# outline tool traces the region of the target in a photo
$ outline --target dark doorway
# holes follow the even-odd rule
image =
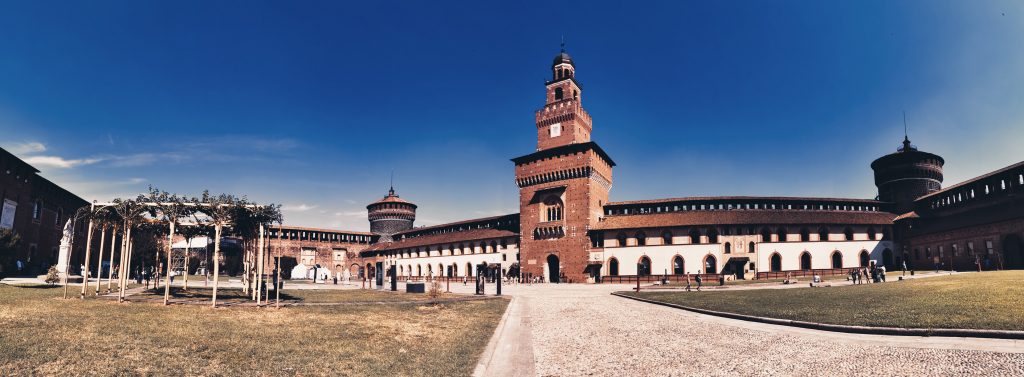
[[[893,258],[893,252],[889,249],[887,248],[883,250],[883,262],[887,270],[892,270],[895,268],[895,264]]]
[[[1003,256],[1005,269],[1019,269],[1024,268],[1024,242],[1022,242],[1021,237],[1017,235],[1009,235],[1003,239]]]
[[[684,268],[684,261],[682,257],[677,255],[673,259],[673,274],[676,275],[682,275],[685,273]]]
[[[770,271],[773,272],[779,272],[782,270],[781,265],[781,257],[777,252],[770,257]]]
[[[800,261],[801,270],[810,270],[812,269],[811,260],[811,254],[805,251],[805,252],[801,254]]]
[[[865,250],[863,250],[860,254],[860,266],[863,267],[868,267],[869,262],[870,258],[869,253]]]
[[[609,276],[618,276],[619,274],[619,264],[616,258],[611,258],[609,261]]]
[[[559,283],[560,281],[559,277],[560,267],[559,259],[556,255],[552,254],[547,257],[548,268],[549,272],[548,280],[552,283]]]
[[[717,259],[713,256],[710,255],[705,258],[704,273],[709,274],[717,274]]]
[[[382,273],[376,273],[384,270],[383,262],[377,262],[375,267],[373,270],[376,280],[376,285],[379,286],[383,286],[384,280],[384,274]]]
[[[831,258],[832,262],[832,267],[833,269],[837,269],[842,268],[842,254],[837,251],[832,254]]]
[[[643,256],[639,261],[637,275],[640,276],[649,276],[651,273],[651,261],[647,256]]]

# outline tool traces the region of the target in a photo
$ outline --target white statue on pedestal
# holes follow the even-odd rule
[[[73,238],[73,228],[72,221],[70,218],[64,226],[61,240],[59,250],[57,270],[61,278],[66,278],[65,274],[67,273],[70,260],[71,250]]]

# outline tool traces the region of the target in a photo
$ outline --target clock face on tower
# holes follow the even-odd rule
[[[552,125],[551,125],[549,129],[549,133],[552,138],[560,136],[562,130],[561,123],[556,123]]]

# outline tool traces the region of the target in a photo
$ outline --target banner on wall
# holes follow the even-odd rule
[[[14,221],[17,204],[17,202],[6,199],[4,199],[2,210],[0,213],[0,228],[7,229],[13,228]]]

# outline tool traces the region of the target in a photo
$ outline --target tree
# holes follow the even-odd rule
[[[10,256],[15,253],[20,243],[20,236],[12,229],[0,228],[0,279],[5,278],[8,273],[7,271],[16,271],[16,267],[11,267],[15,263]]]
[[[215,230],[213,266],[214,264],[214,278],[211,302],[211,306],[215,308],[216,304],[219,279],[219,269],[220,243],[224,228],[229,227],[234,225],[235,217],[238,213],[237,208],[240,200],[231,195],[225,194],[221,194],[216,196],[210,195],[208,191],[204,191],[201,199],[196,203],[198,208],[202,212],[209,218],[213,225]]]
[[[195,210],[194,199],[192,201],[149,187],[149,199],[153,206],[150,210],[152,217],[157,218],[162,215],[164,221],[168,222],[168,235],[166,247],[166,263],[167,265],[165,279],[164,305],[168,305],[170,292],[170,278],[172,271],[172,250],[173,240],[175,233],[175,227],[181,218],[190,216]],[[159,210],[159,216],[154,210]]]

